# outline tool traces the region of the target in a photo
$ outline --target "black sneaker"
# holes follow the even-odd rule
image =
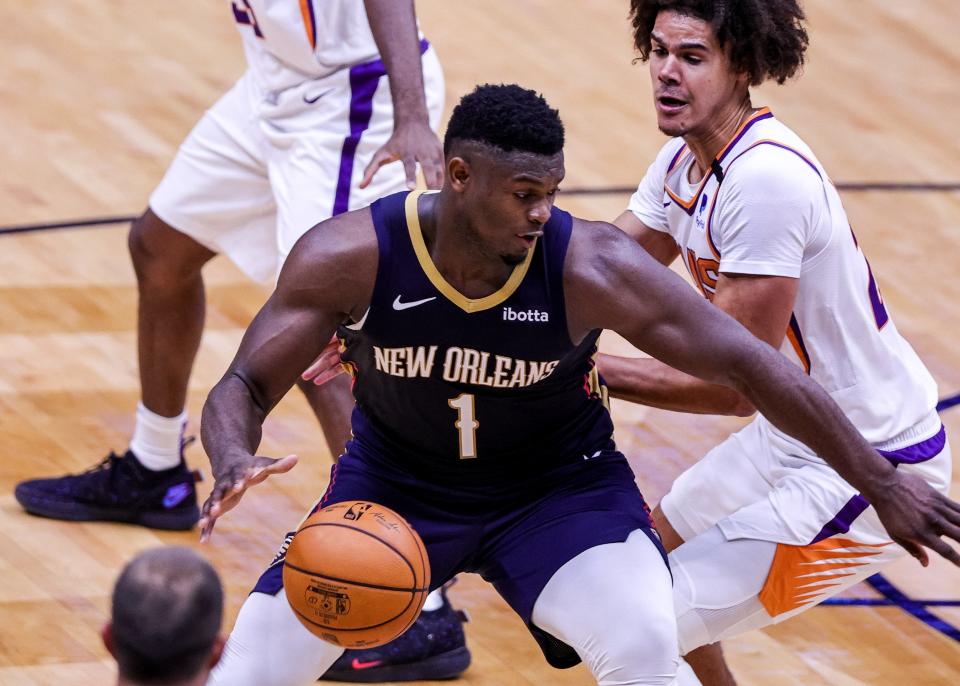
[[[19,483],[15,489],[15,498],[29,513],[62,520],[81,521],[110,521],[131,523],[157,529],[190,530],[200,518],[195,483],[199,478],[199,473],[190,471],[182,459],[177,467],[157,472],[147,470],[129,450],[121,458],[111,452],[102,462],[83,473],[54,478],[29,480]]]
[[[452,608],[444,587],[441,591],[443,605],[435,610],[422,612],[415,623],[403,634],[392,642],[376,648],[357,650],[347,650],[319,680],[326,681],[373,683],[381,682],[450,679],[457,677],[469,666],[471,657],[465,641],[463,625],[467,620],[465,612]]]

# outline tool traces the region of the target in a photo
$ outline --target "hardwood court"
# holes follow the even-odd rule
[[[0,235],[0,643],[0,685],[109,683],[114,672],[99,639],[112,582],[122,563],[143,547],[173,542],[197,545],[197,537],[107,524],[68,524],[25,516],[12,497],[13,484],[24,478],[82,470],[128,441],[138,392],[135,352],[136,287],[125,249],[125,225]],[[225,3],[153,2],[0,3],[0,226],[138,213],[193,122],[243,70],[240,46]],[[951,0],[894,3],[877,0],[808,0],[812,44],[805,76],[784,88],[763,88],[755,97],[806,138],[836,181],[960,182],[960,141],[957,137],[960,5]],[[635,186],[664,139],[655,129],[645,67],[632,65],[625,2],[586,3],[569,0],[489,0],[483,4],[420,0],[421,24],[445,63],[449,106],[475,83],[516,81],[542,91],[564,117],[568,132],[566,189]],[[928,627],[897,606],[817,608],[777,628],[746,635],[726,645],[741,684],[930,685],[960,682],[960,643]],[[844,202],[896,321],[937,377],[943,396],[960,393],[960,358],[954,333],[960,318],[960,288],[953,269],[960,255],[960,193],[955,192],[844,192]],[[270,456],[297,452],[303,460],[294,472],[259,486],[219,524],[211,544],[203,549],[222,573],[228,593],[228,623],[286,532],[325,486],[331,460],[305,403],[294,392],[268,421],[262,451]],[[549,669],[522,625],[482,581],[467,575],[452,592],[456,602],[470,611],[469,640],[475,659],[463,684],[590,684],[583,667],[563,672]],[[631,457],[647,499],[655,503],[677,473],[742,422],[652,411],[617,405],[618,444]],[[219,259],[207,268],[208,323],[188,396],[194,431],[206,392],[221,374],[265,293]],[[906,560],[885,575],[910,598],[960,601],[960,571],[937,559],[927,571]],[[612,218],[624,208],[625,193],[563,196],[561,206],[588,217]],[[960,607],[930,609],[953,626],[960,626]],[[960,436],[960,407],[942,414],[948,430]],[[190,464],[209,470],[200,447],[188,451]],[[878,593],[861,585],[848,596],[877,599]]]

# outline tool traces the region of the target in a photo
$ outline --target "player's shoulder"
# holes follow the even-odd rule
[[[783,194],[801,194],[819,191],[827,180],[823,169],[810,150],[798,136],[784,126],[767,126],[757,137],[735,153],[724,165],[725,170],[724,189],[728,194],[732,191],[756,197],[777,197]]]
[[[823,182],[824,176],[822,168],[809,146],[791,129],[778,120],[771,118],[760,122],[751,132],[751,135],[736,149],[724,165],[728,177],[756,181],[767,179],[774,181],[790,180]]]
[[[637,251],[643,252],[635,242],[624,232],[614,225],[604,221],[593,221],[571,216],[571,234],[566,263],[564,268],[568,284],[573,284],[582,279],[588,282],[601,281],[612,272],[617,271],[617,265]]]
[[[370,207],[340,214],[320,222],[304,233],[294,246],[284,265],[282,273],[295,274],[300,280],[312,282],[318,280],[337,280],[348,274],[356,274],[368,271],[375,275],[378,253],[378,245]]]

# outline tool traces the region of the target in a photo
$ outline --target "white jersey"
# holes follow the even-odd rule
[[[721,273],[786,276],[799,279],[798,292],[782,352],[809,373],[828,392],[869,442],[879,445],[927,419],[936,405],[936,384],[910,345],[898,332],[882,300],[877,283],[849,225],[837,191],[813,153],[795,133],[774,118],[767,108],[753,114],[716,158],[714,166],[698,184],[690,184],[688,174],[695,159],[680,137],[666,143],[631,199],[629,208],[646,226],[673,236],[695,284],[710,299]]]
[[[377,59],[379,53],[367,19],[364,3],[359,0],[231,0],[231,10],[243,39],[244,48],[249,67],[262,91],[276,93],[310,80],[326,76],[345,67]]]

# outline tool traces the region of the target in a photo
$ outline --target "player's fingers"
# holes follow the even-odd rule
[[[895,541],[899,544],[912,556],[918,560],[922,566],[926,567],[929,563],[928,555],[923,547],[912,541],[903,539]]]
[[[340,365],[340,360],[339,341],[335,341],[329,342],[321,353],[301,375],[304,380],[310,380],[333,365]]]
[[[941,496],[941,504],[944,511],[950,513],[951,517],[960,517],[960,503],[957,502],[945,496]]]
[[[442,157],[430,156],[428,160],[420,162],[426,184],[428,188],[433,190],[441,188],[444,178],[444,165]]]
[[[402,161],[405,172],[408,189],[413,190],[416,188],[416,158],[411,155],[405,155],[402,159]]]
[[[358,187],[363,189],[368,186],[379,169],[383,166],[397,159],[397,157],[386,150],[386,145],[376,152],[364,171],[363,177]]]
[[[943,504],[939,510],[944,519],[957,526],[960,526],[960,510],[953,508],[951,503],[948,501]]]
[[[322,360],[323,356],[321,355],[301,374],[301,378],[306,381],[313,379],[320,373],[324,365]]]
[[[938,537],[932,537],[927,542],[928,546],[937,553],[951,562],[955,565],[960,566],[960,553],[945,541]]]
[[[216,519],[217,518],[206,516],[200,519],[200,543],[207,543],[212,535]]]
[[[960,526],[957,525],[945,518],[944,517],[939,526],[939,534],[955,541],[960,542]]]
[[[322,372],[316,375],[313,379],[313,384],[318,386],[322,385],[335,378],[346,371],[342,364],[337,363],[337,364],[331,366]]]
[[[285,473],[291,470],[298,463],[298,458],[294,453],[278,460],[273,460],[269,458],[257,458],[265,460],[260,465],[253,470],[249,479],[250,485],[261,483],[263,481],[271,475]]]

